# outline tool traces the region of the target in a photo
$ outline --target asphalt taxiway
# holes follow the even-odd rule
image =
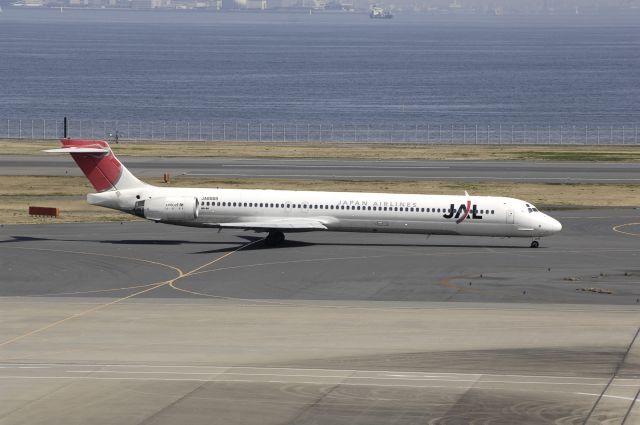
[[[55,225],[3,226],[0,230],[0,424],[77,423],[111,424],[290,423],[364,424],[415,423],[443,424],[640,423],[640,260],[640,211],[628,209],[554,212],[565,228],[561,234],[544,240],[540,249],[528,249],[528,240],[333,233],[293,234],[281,248],[266,248],[257,234],[231,231],[220,233],[141,222]]]
[[[176,176],[209,178],[255,178],[349,180],[375,180],[396,181],[409,180],[494,181],[508,181],[542,183],[631,183],[640,181],[640,163],[521,161],[398,161],[388,160],[380,161],[305,159],[262,159],[126,157],[120,158],[133,173],[139,176],[161,176],[164,172]],[[82,175],[71,159],[65,156],[21,156],[5,155],[0,157],[0,175],[45,175],[49,176]]]

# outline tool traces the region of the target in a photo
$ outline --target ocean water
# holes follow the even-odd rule
[[[65,115],[77,119],[112,120],[216,120],[255,120],[263,122],[348,123],[401,127],[426,124],[533,125],[637,125],[640,121],[640,19],[636,17],[499,17],[398,15],[394,20],[377,21],[360,14],[215,13],[97,10],[32,10],[8,8],[0,16],[0,119],[60,118]]]

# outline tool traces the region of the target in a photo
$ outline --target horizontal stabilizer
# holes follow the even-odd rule
[[[44,150],[44,152],[51,153],[108,153],[110,148],[102,147],[67,147],[65,148],[61,148]]]
[[[273,220],[254,222],[216,223],[218,224],[211,224],[216,227],[237,229],[254,230],[289,230],[298,231],[327,230],[327,227],[319,221],[311,220],[288,220],[284,219],[282,220]]]

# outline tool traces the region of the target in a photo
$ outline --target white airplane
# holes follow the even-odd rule
[[[88,203],[129,213],[156,222],[185,226],[224,229],[240,229],[269,233],[265,240],[268,245],[277,245],[284,241],[286,232],[331,231],[510,237],[530,238],[532,248],[538,248],[540,238],[559,232],[563,228],[557,220],[541,212],[531,203],[513,198],[480,196],[430,195],[304,191],[184,188],[166,188],[149,185],[139,180],[120,163],[105,140],[78,140],[65,138],[60,140],[64,147],[45,151],[69,153],[87,177],[97,192],[86,195]]]

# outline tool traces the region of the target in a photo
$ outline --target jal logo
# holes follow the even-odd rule
[[[456,208],[455,204],[450,204],[449,210],[442,216],[447,219],[456,219],[456,223],[459,224],[469,217],[473,219],[480,219],[484,218],[478,213],[477,205],[475,204],[471,205],[471,201],[467,201],[466,206],[465,204],[461,204]]]

